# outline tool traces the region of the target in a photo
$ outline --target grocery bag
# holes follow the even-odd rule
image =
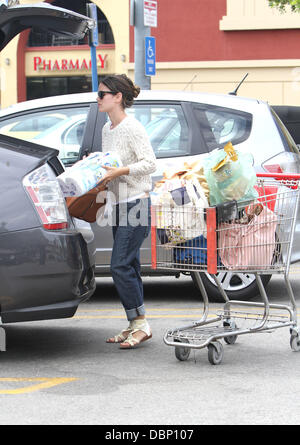
[[[233,200],[249,202],[257,198],[258,194],[254,187],[257,181],[256,174],[253,164],[253,156],[249,153],[243,153],[235,150],[231,143],[227,143],[224,149],[213,150],[203,161],[205,175],[209,189],[209,200],[211,207],[224,202]]]
[[[174,258],[175,263],[187,264],[202,265],[207,265],[207,239],[202,235],[193,239],[177,245],[173,250]]]
[[[173,249],[174,261],[176,263],[182,264],[199,265],[207,266],[207,239],[202,235],[195,238],[179,244]],[[222,265],[220,258],[217,255],[217,265],[220,266]]]
[[[161,193],[151,194],[152,204],[156,205],[156,226],[158,230],[158,235],[162,244],[167,243],[176,244],[202,235],[206,236],[205,210],[208,206],[208,202],[204,192],[199,182],[192,180],[181,180],[180,187]]]
[[[253,218],[247,224],[235,223],[220,223],[218,226],[218,253],[222,263],[227,269],[250,270],[267,268],[271,266],[275,249],[277,220],[276,214],[271,211],[267,206],[261,206],[262,210],[259,215],[253,214]]]

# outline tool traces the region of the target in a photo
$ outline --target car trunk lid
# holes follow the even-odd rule
[[[0,6],[0,51],[18,34],[24,30],[32,27],[57,34],[71,36],[78,39],[82,39],[88,30],[93,28],[95,21],[82,15],[69,10],[53,6],[47,3],[34,5],[22,5],[8,6],[2,3]]]
[[[34,169],[39,167],[47,162],[51,164],[53,158],[56,158],[58,154],[57,150],[27,141],[18,139],[3,135],[0,135],[0,147],[10,151],[15,152],[21,153],[24,155],[23,160],[23,174],[26,174]],[[61,171],[56,171],[57,174],[59,174],[64,170],[61,167]],[[58,166],[56,166],[56,170],[58,170]]]

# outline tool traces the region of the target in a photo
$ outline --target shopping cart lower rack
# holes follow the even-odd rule
[[[193,272],[203,298],[204,305],[201,319],[174,329],[168,329],[164,336],[164,341],[166,345],[175,347],[175,357],[181,361],[187,360],[192,349],[208,348],[208,359],[211,364],[220,364],[223,357],[223,344],[219,341],[223,338],[226,344],[234,344],[239,335],[273,331],[279,328],[290,327],[290,346],[295,352],[300,350],[300,332],[297,322],[297,308],[292,288],[289,279],[289,271],[299,198],[300,175],[266,174],[259,174],[257,186],[258,198],[255,202],[233,202],[217,207],[202,209],[192,205],[177,205],[166,207],[162,205],[152,205],[152,225],[151,232],[152,254],[152,269],[168,269]],[[246,271],[255,274],[262,301],[258,302],[229,300],[217,274],[225,270],[229,270],[242,273]],[[261,275],[283,274],[289,304],[271,304],[262,281]],[[201,271],[211,274],[224,300],[224,307],[212,317],[209,313],[209,299],[201,277]],[[194,221],[206,221],[199,227]]]

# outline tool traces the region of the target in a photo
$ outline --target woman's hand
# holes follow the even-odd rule
[[[101,184],[105,185],[105,186],[110,182],[120,176],[127,175],[129,174],[129,168],[127,167],[114,167],[104,166],[103,164],[102,168],[106,169],[107,173],[106,174],[101,181]]]

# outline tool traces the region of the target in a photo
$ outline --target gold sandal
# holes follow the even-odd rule
[[[125,341],[128,337],[132,330],[131,324],[129,324],[128,328],[123,330],[117,335],[113,337],[107,339],[106,342],[107,343],[121,343]]]
[[[132,349],[139,345],[141,343],[153,337],[151,332],[150,327],[146,319],[136,319],[138,320],[133,320],[130,325],[132,329],[131,331],[125,340],[125,341],[121,342],[120,347],[120,349]],[[142,331],[146,335],[140,339],[133,337],[134,332],[135,333],[139,331]]]

